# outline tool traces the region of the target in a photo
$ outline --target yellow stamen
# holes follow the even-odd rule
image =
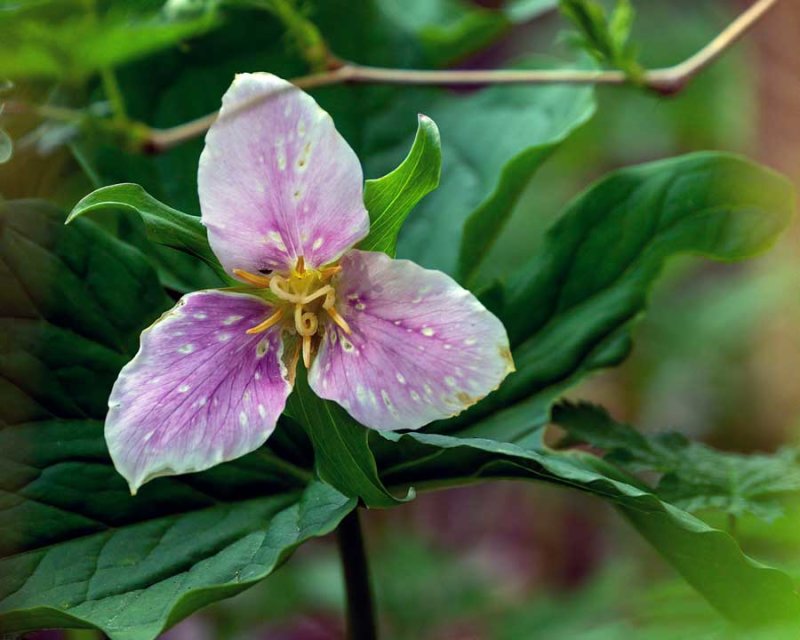
[[[257,287],[265,288],[270,286],[271,278],[260,274],[255,274],[239,269],[233,269],[234,275],[247,282]]]
[[[336,266],[326,267],[320,271],[320,276],[323,280],[327,280],[341,271],[342,269],[341,265],[334,265]]]
[[[348,324],[344,319],[337,311],[332,305],[331,307],[324,308],[331,318],[346,334],[350,335],[352,331]]]
[[[256,334],[265,331],[279,322],[283,316],[283,309],[278,309],[278,310],[261,323],[251,328],[246,330],[246,334]]]
[[[305,265],[304,258],[305,257],[301,256],[297,258],[295,269],[295,270],[298,274],[302,274],[305,273]]]
[[[311,364],[311,335],[304,335],[302,344],[303,360],[305,367],[309,368]]]

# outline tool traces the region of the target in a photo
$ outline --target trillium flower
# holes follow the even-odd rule
[[[335,128],[330,116],[307,94],[271,74],[239,74],[225,95],[218,120],[209,131],[199,165],[199,200],[211,248],[225,269],[243,284],[232,290],[209,290],[190,293],[142,334],[139,352],[122,370],[110,396],[105,436],[116,467],[134,491],[151,478],[203,470],[259,448],[272,433],[289,397],[300,358],[308,370],[308,384],[320,397],[338,403],[365,427],[388,430],[416,429],[432,421],[457,414],[497,387],[513,367],[505,328],[475,297],[445,274],[379,253],[354,248],[369,232],[369,219],[363,203],[363,174],[356,155]]]

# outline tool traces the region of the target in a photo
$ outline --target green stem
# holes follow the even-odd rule
[[[337,533],[346,589],[347,603],[347,636],[349,640],[378,640],[377,627],[367,557],[357,507],[345,517],[340,524]]]
[[[111,105],[114,118],[117,122],[124,123],[128,121],[127,111],[122,93],[115,75],[112,69],[108,68],[104,68],[100,72],[101,79],[105,95]]]

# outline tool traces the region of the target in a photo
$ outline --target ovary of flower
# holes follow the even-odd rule
[[[268,288],[275,297],[287,306],[281,306],[264,321],[248,329],[245,333],[252,334],[262,333],[286,318],[290,323],[284,325],[284,330],[294,332],[302,338],[302,353],[305,366],[310,367],[315,346],[314,339],[324,328],[324,323],[320,322],[318,311],[323,309],[333,322],[349,335],[353,332],[348,324],[335,308],[336,298],[335,289],[331,282],[332,278],[341,271],[340,265],[333,265],[317,270],[305,268],[305,259],[300,255],[292,271],[284,275],[274,273],[269,276],[250,273],[240,269],[233,270],[237,276],[259,288]],[[286,308],[293,306],[293,312]]]

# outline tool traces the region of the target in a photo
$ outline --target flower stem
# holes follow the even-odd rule
[[[377,629],[367,557],[357,507],[345,517],[340,524],[337,533],[346,589],[347,611],[347,639],[352,640],[377,640]]]

